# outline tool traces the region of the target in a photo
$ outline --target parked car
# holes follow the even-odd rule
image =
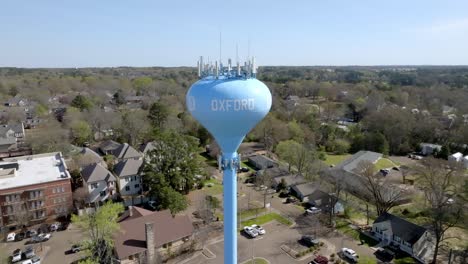
[[[315,246],[315,245],[319,244],[320,241],[313,236],[307,235],[305,235],[301,237],[300,242],[306,246],[309,247]]]
[[[252,238],[254,238],[258,236],[258,232],[253,228],[250,226],[245,226],[244,228],[244,232],[250,236]]]
[[[293,197],[289,197],[286,199],[286,203],[293,203],[297,202],[297,198]]]
[[[35,257],[31,258],[33,259],[29,259],[27,260],[22,262],[22,264],[39,264],[41,263],[41,259],[37,256]]]
[[[76,253],[81,251],[81,245],[77,244],[76,244],[71,247],[71,251],[72,253]]]
[[[341,251],[344,257],[345,257],[354,262],[358,262],[359,258],[359,257],[355,251],[351,249],[347,248],[342,248]]]
[[[383,261],[388,262],[392,261],[394,259],[395,255],[395,253],[387,249],[380,248],[374,253],[377,258]]]
[[[148,201],[144,206],[144,208],[149,210],[153,211],[157,210],[156,203],[155,201]]]
[[[22,253],[21,249],[18,249],[14,250],[12,256],[12,260],[10,260],[14,263],[20,261],[22,258]]]
[[[242,167],[241,169],[240,167],[240,172],[246,173],[244,172],[249,172],[249,168],[247,167]]]
[[[51,224],[49,228],[50,232],[58,231],[60,228],[61,224],[57,222],[52,224]]]
[[[22,241],[25,237],[25,233],[23,232],[19,232],[21,233],[17,233],[15,237],[15,241]]]
[[[13,233],[9,233],[7,236],[7,237],[6,241],[9,242],[13,242],[15,241],[16,233],[12,232]]]
[[[314,207],[312,207],[308,209],[304,212],[307,214],[317,214],[321,212],[322,210],[320,208]]]
[[[263,235],[267,233],[266,232],[260,225],[253,224],[255,225],[250,226],[255,230],[256,230],[259,235]]]
[[[28,246],[23,253],[24,257],[27,259],[29,259],[35,256],[35,252],[32,246]]]
[[[50,233],[42,233],[36,236],[32,237],[31,241],[34,242],[42,242],[46,241],[50,239],[51,235]]]
[[[26,232],[26,237],[28,238],[36,236],[38,234],[37,230],[33,229],[31,229]]]
[[[328,262],[328,258],[327,258],[323,256],[319,255],[317,256],[310,262],[307,264],[327,264]]]

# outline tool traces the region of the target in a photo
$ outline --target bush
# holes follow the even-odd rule
[[[334,258],[335,257],[335,253],[332,253],[330,256],[330,258]]]

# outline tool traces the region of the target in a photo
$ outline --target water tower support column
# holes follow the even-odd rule
[[[223,201],[224,205],[224,264],[237,264],[237,173],[240,163],[238,155],[235,151],[234,153],[227,153],[222,155],[223,179],[224,197]]]

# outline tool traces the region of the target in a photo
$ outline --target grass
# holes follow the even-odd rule
[[[269,262],[262,258],[254,258],[253,260],[249,260],[242,263],[243,264],[268,264]]]
[[[395,167],[397,165],[394,162],[386,158],[381,158],[376,162],[375,167],[377,170],[389,168]]]
[[[354,239],[358,241],[362,241],[365,244],[372,247],[378,244],[378,242],[354,229],[349,226],[349,223],[342,219],[337,219],[336,224],[336,229],[340,231],[342,233],[349,236]]]
[[[360,256],[359,259],[358,264],[377,264],[377,260],[374,258],[373,258],[366,256]]]
[[[274,220],[278,222],[288,226],[292,225],[292,222],[286,218],[282,216],[277,213],[269,213],[260,216],[249,220],[241,222],[241,226],[249,226],[255,224],[259,225],[263,225]]]
[[[343,161],[352,156],[349,154],[337,155],[331,154],[327,154],[324,162],[328,165],[337,165]]]
[[[417,261],[411,257],[404,257],[406,258],[395,259],[394,262],[396,264],[415,264],[419,262],[415,262]]]
[[[263,213],[266,212],[267,209],[265,208],[255,208],[247,210],[241,212],[239,217],[242,219],[252,217]]]
[[[204,182],[205,186],[204,185],[203,189],[208,195],[217,195],[222,193],[223,191],[223,187],[219,180],[213,179],[209,179],[211,180],[207,180]],[[211,183],[214,185],[210,187],[206,186]]]
[[[248,162],[241,162],[241,167],[245,167],[249,168],[250,173],[251,172],[255,172],[256,171],[254,167]]]

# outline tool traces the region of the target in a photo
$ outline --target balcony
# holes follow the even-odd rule
[[[28,196],[27,201],[31,201],[43,199],[44,197],[44,195],[40,196],[36,196],[32,197]]]

